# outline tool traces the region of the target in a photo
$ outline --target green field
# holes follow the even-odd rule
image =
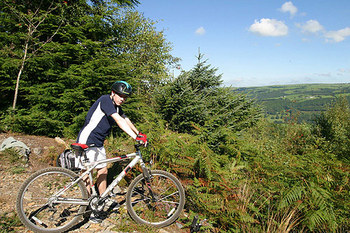
[[[317,114],[323,111],[337,98],[344,96],[350,101],[350,83],[343,83],[341,84],[310,84],[288,85],[269,86],[257,87],[238,88],[237,90],[247,94],[263,106],[265,113],[265,117],[274,121],[282,123],[287,119],[291,119],[291,116],[297,118],[299,122],[311,122]]]

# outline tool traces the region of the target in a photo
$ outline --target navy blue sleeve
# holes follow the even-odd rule
[[[119,105],[119,112],[118,110],[119,115],[123,118],[127,118],[127,117],[124,113],[121,107]]]
[[[101,102],[101,108],[104,113],[108,116],[113,115],[111,114],[117,113],[117,111],[111,99],[108,95],[104,95],[103,97],[102,95]]]

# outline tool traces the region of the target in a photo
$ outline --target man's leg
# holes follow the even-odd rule
[[[90,182],[89,175],[85,175],[83,178],[83,180],[86,186],[89,196],[90,196],[92,192],[91,191],[91,187]],[[83,173],[87,170],[82,170],[81,173]]]
[[[100,195],[102,195],[102,193],[106,190],[107,186],[107,175],[108,171],[107,167],[102,168],[98,169],[97,170],[98,174],[97,175],[97,180],[96,182]]]
[[[103,168],[97,169],[97,177],[96,184],[98,188],[100,195],[106,190],[107,178],[107,167],[105,167]],[[93,223],[100,223],[105,218],[100,214],[102,213],[98,211],[96,212],[92,212],[92,215],[91,213],[89,221]]]
[[[96,183],[99,190],[100,195],[102,195],[105,191],[107,187],[107,175],[108,171],[107,167],[102,168],[98,169],[97,170],[98,174],[97,175],[97,179]],[[105,203],[105,211],[112,212],[112,211],[116,211],[119,209],[120,205],[119,203],[112,199],[107,199],[107,201]]]

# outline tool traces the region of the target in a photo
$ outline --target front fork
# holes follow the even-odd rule
[[[156,196],[155,196],[151,186],[151,181],[152,177],[151,170],[146,167],[146,166],[142,161],[141,163],[141,167],[143,172],[143,176],[145,180],[145,184],[152,198],[152,201],[156,201]]]

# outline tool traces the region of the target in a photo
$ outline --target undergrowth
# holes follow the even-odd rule
[[[8,213],[3,213],[5,214],[0,215],[0,232],[6,233],[13,232],[18,232],[17,228],[22,226],[22,225],[19,219],[16,215],[10,216],[9,217]]]
[[[8,148],[10,149],[5,149],[4,151],[0,152],[0,156],[3,162],[8,161],[11,165],[9,169],[10,170],[12,174],[19,174],[25,172],[25,168],[27,167],[28,163],[27,159],[17,150],[13,148]]]

